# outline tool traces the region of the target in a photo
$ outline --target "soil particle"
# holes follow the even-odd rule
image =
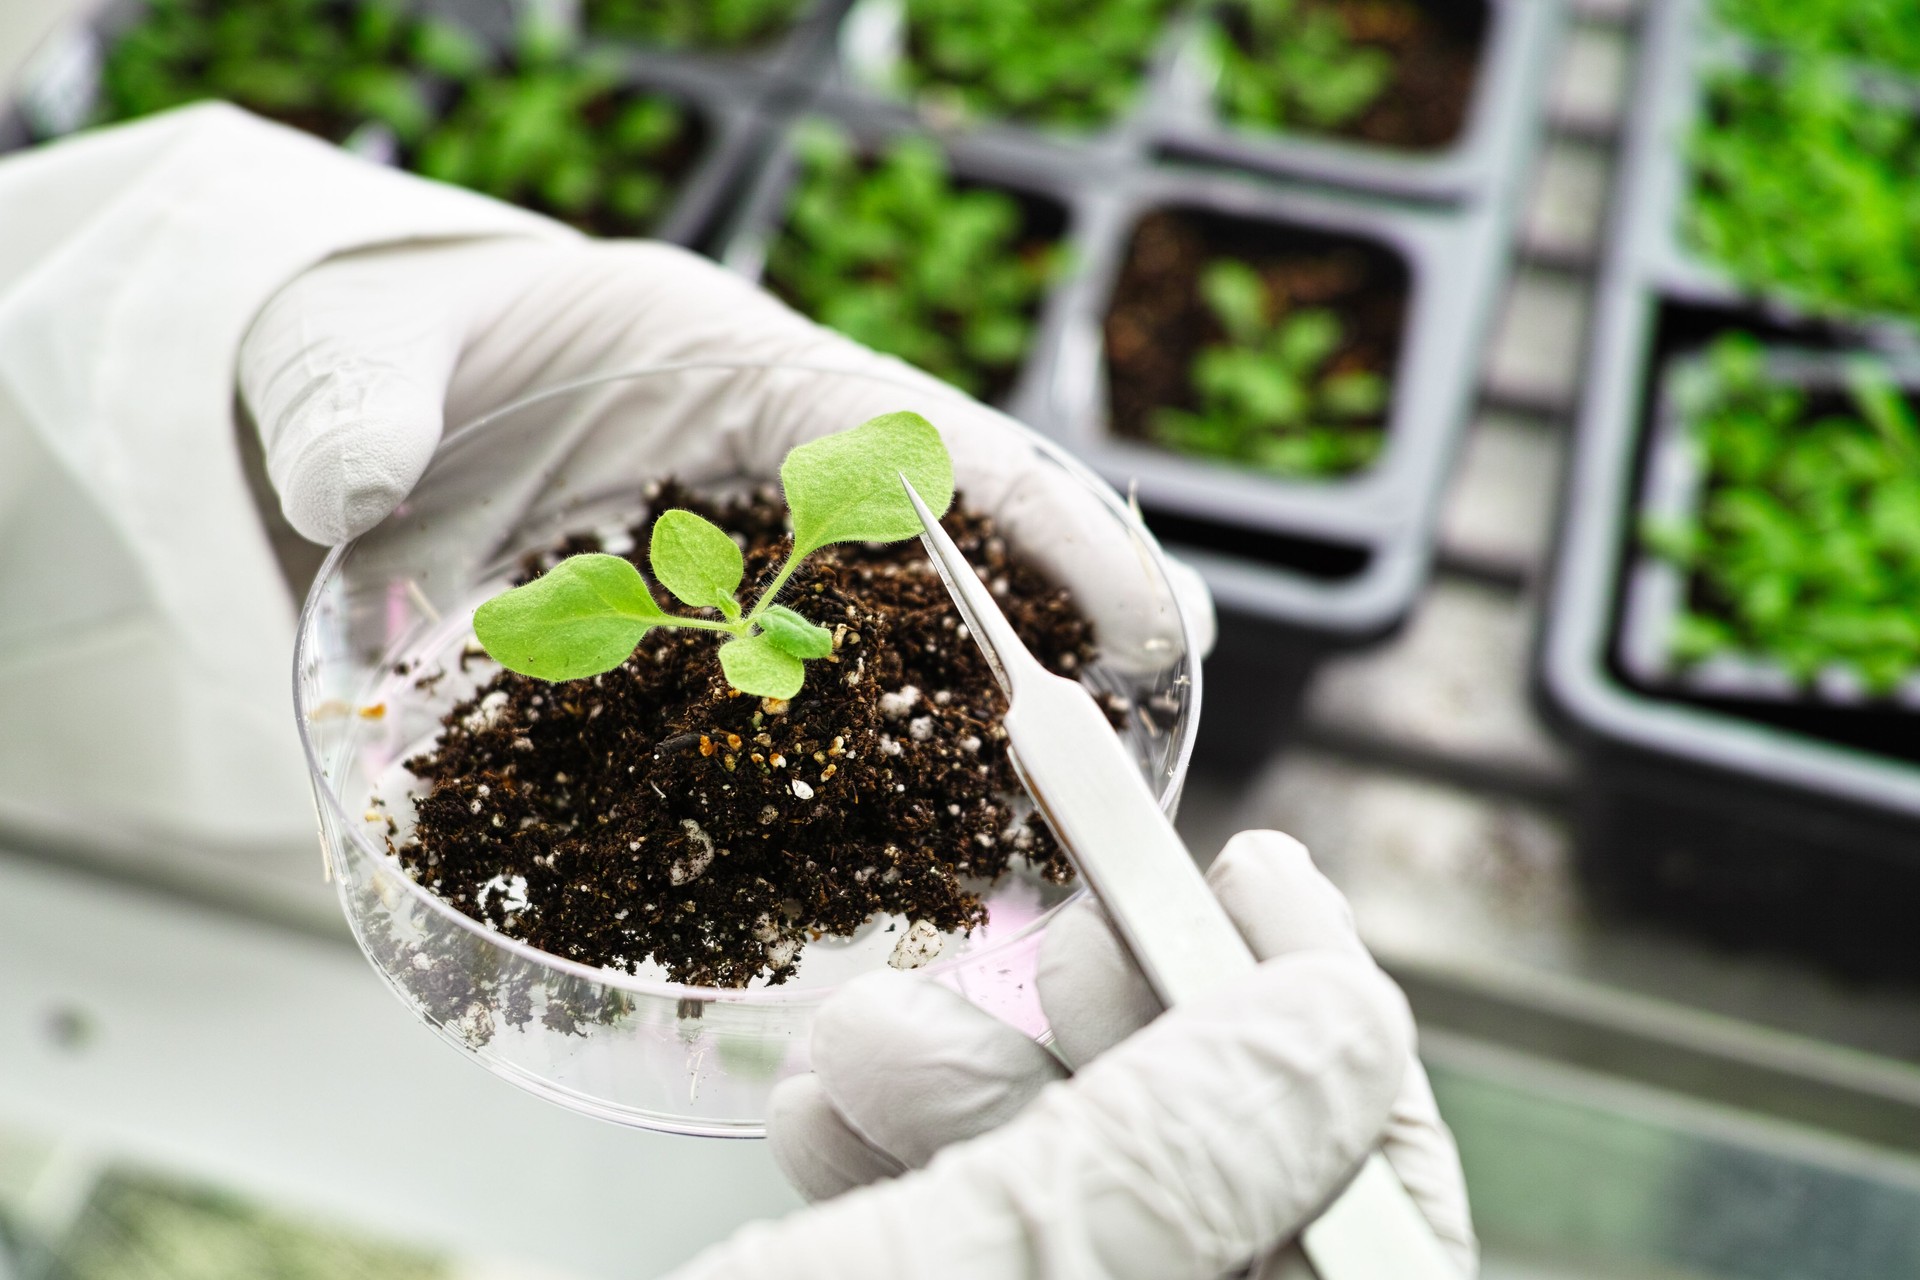
[[[1409,280],[1405,262],[1385,247],[1359,238],[1332,236],[1191,210],[1168,209],[1149,213],[1138,223],[1104,324],[1111,430],[1129,438],[1150,440],[1154,412],[1163,407],[1198,408],[1189,372],[1200,351],[1226,338],[1199,291],[1198,282],[1207,264],[1222,257],[1244,261],[1259,272],[1282,312],[1325,307],[1337,316],[1346,340],[1327,365],[1328,374],[1364,369],[1392,380],[1405,319]]]
[[[433,789],[416,803],[415,837],[394,850],[408,873],[473,918],[556,956],[619,970],[655,960],[675,981],[720,987],[786,980],[804,960],[803,943],[826,934],[849,935],[877,914],[899,913],[914,923],[896,949],[896,961],[926,962],[927,933],[970,929],[986,919],[977,890],[1020,860],[1055,883],[1071,878],[1071,867],[1023,798],[999,723],[1006,703],[976,645],[961,635],[943,583],[917,542],[830,548],[809,558],[786,590],[784,601],[836,633],[834,655],[809,665],[806,688],[789,703],[740,696],[721,679],[711,631],[652,630],[625,664],[601,676],[554,686],[505,671],[447,714],[436,746],[407,765]],[[1092,630],[1067,594],[1009,549],[990,521],[957,505],[943,523],[994,590],[1021,638],[1054,671],[1076,670],[1094,657]],[[747,583],[767,582],[786,552],[785,506],[773,491],[717,506],[670,483],[650,496],[649,511],[691,508],[746,539]],[[635,548],[648,545],[650,518],[631,531]]]

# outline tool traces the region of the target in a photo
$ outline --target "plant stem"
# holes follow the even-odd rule
[[[750,624],[770,605],[774,602],[776,596],[797,569],[804,557],[791,555],[776,576],[757,601],[745,621]]]
[[[667,620],[663,623],[649,615],[647,619],[657,625],[663,625],[720,631],[735,635],[746,635],[748,628],[746,622],[719,621],[668,615]]]

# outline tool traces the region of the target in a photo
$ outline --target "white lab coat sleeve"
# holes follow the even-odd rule
[[[225,105],[210,103],[64,141],[0,162],[0,838],[22,832],[78,847],[184,849],[240,863],[303,851],[299,874],[317,881],[312,808],[290,709],[294,610],[248,490],[235,428],[235,353],[252,318],[276,290],[308,266],[339,252],[383,243],[496,235],[573,236],[558,224],[469,193],[379,167]]]

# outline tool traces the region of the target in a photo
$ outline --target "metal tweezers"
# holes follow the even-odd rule
[[[1018,774],[1071,859],[1112,920],[1163,1004],[1170,1006],[1231,982],[1257,961],[1225,913],[1103,711],[1085,686],[1048,671],[1024,645],[986,587],[903,473],[900,478],[924,525],[922,539],[963,620],[1009,699],[1004,722]],[[1374,1152],[1342,1194],[1302,1234],[1300,1243],[1320,1280],[1459,1280],[1459,1273],[1382,1153]]]

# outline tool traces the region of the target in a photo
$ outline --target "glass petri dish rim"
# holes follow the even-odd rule
[[[492,423],[537,404],[609,383],[688,372],[786,371],[855,378],[921,395],[938,394],[1001,417],[1043,454],[1089,488],[1097,500],[1154,554],[1155,564],[1167,586],[1180,627],[1192,709],[1183,719],[1167,784],[1156,797],[1163,811],[1177,801],[1193,750],[1201,706],[1202,678],[1195,624],[1167,571],[1167,554],[1130,504],[1123,501],[1106,481],[1056,443],[998,409],[972,402],[955,389],[833,364],[801,361],[699,360],[645,365],[568,381],[529,394],[445,433],[435,451],[435,458],[486,430]],[[524,962],[625,992],[659,998],[742,1005],[805,1004],[823,1000],[833,987],[722,988],[659,981],[562,958],[483,926],[404,873],[386,849],[376,849],[350,814],[323,769],[311,733],[301,677],[308,656],[309,638],[323,592],[357,543],[358,538],[331,549],[310,587],[298,619],[292,671],[296,726],[308,769],[324,804],[346,837],[366,857],[392,871],[410,895],[447,922]],[[935,961],[915,971],[929,977],[972,963],[1033,936],[1061,910],[1088,893],[1084,884],[1020,929],[978,951]],[[334,865],[334,851],[322,834],[327,870],[344,885],[346,878]]]

